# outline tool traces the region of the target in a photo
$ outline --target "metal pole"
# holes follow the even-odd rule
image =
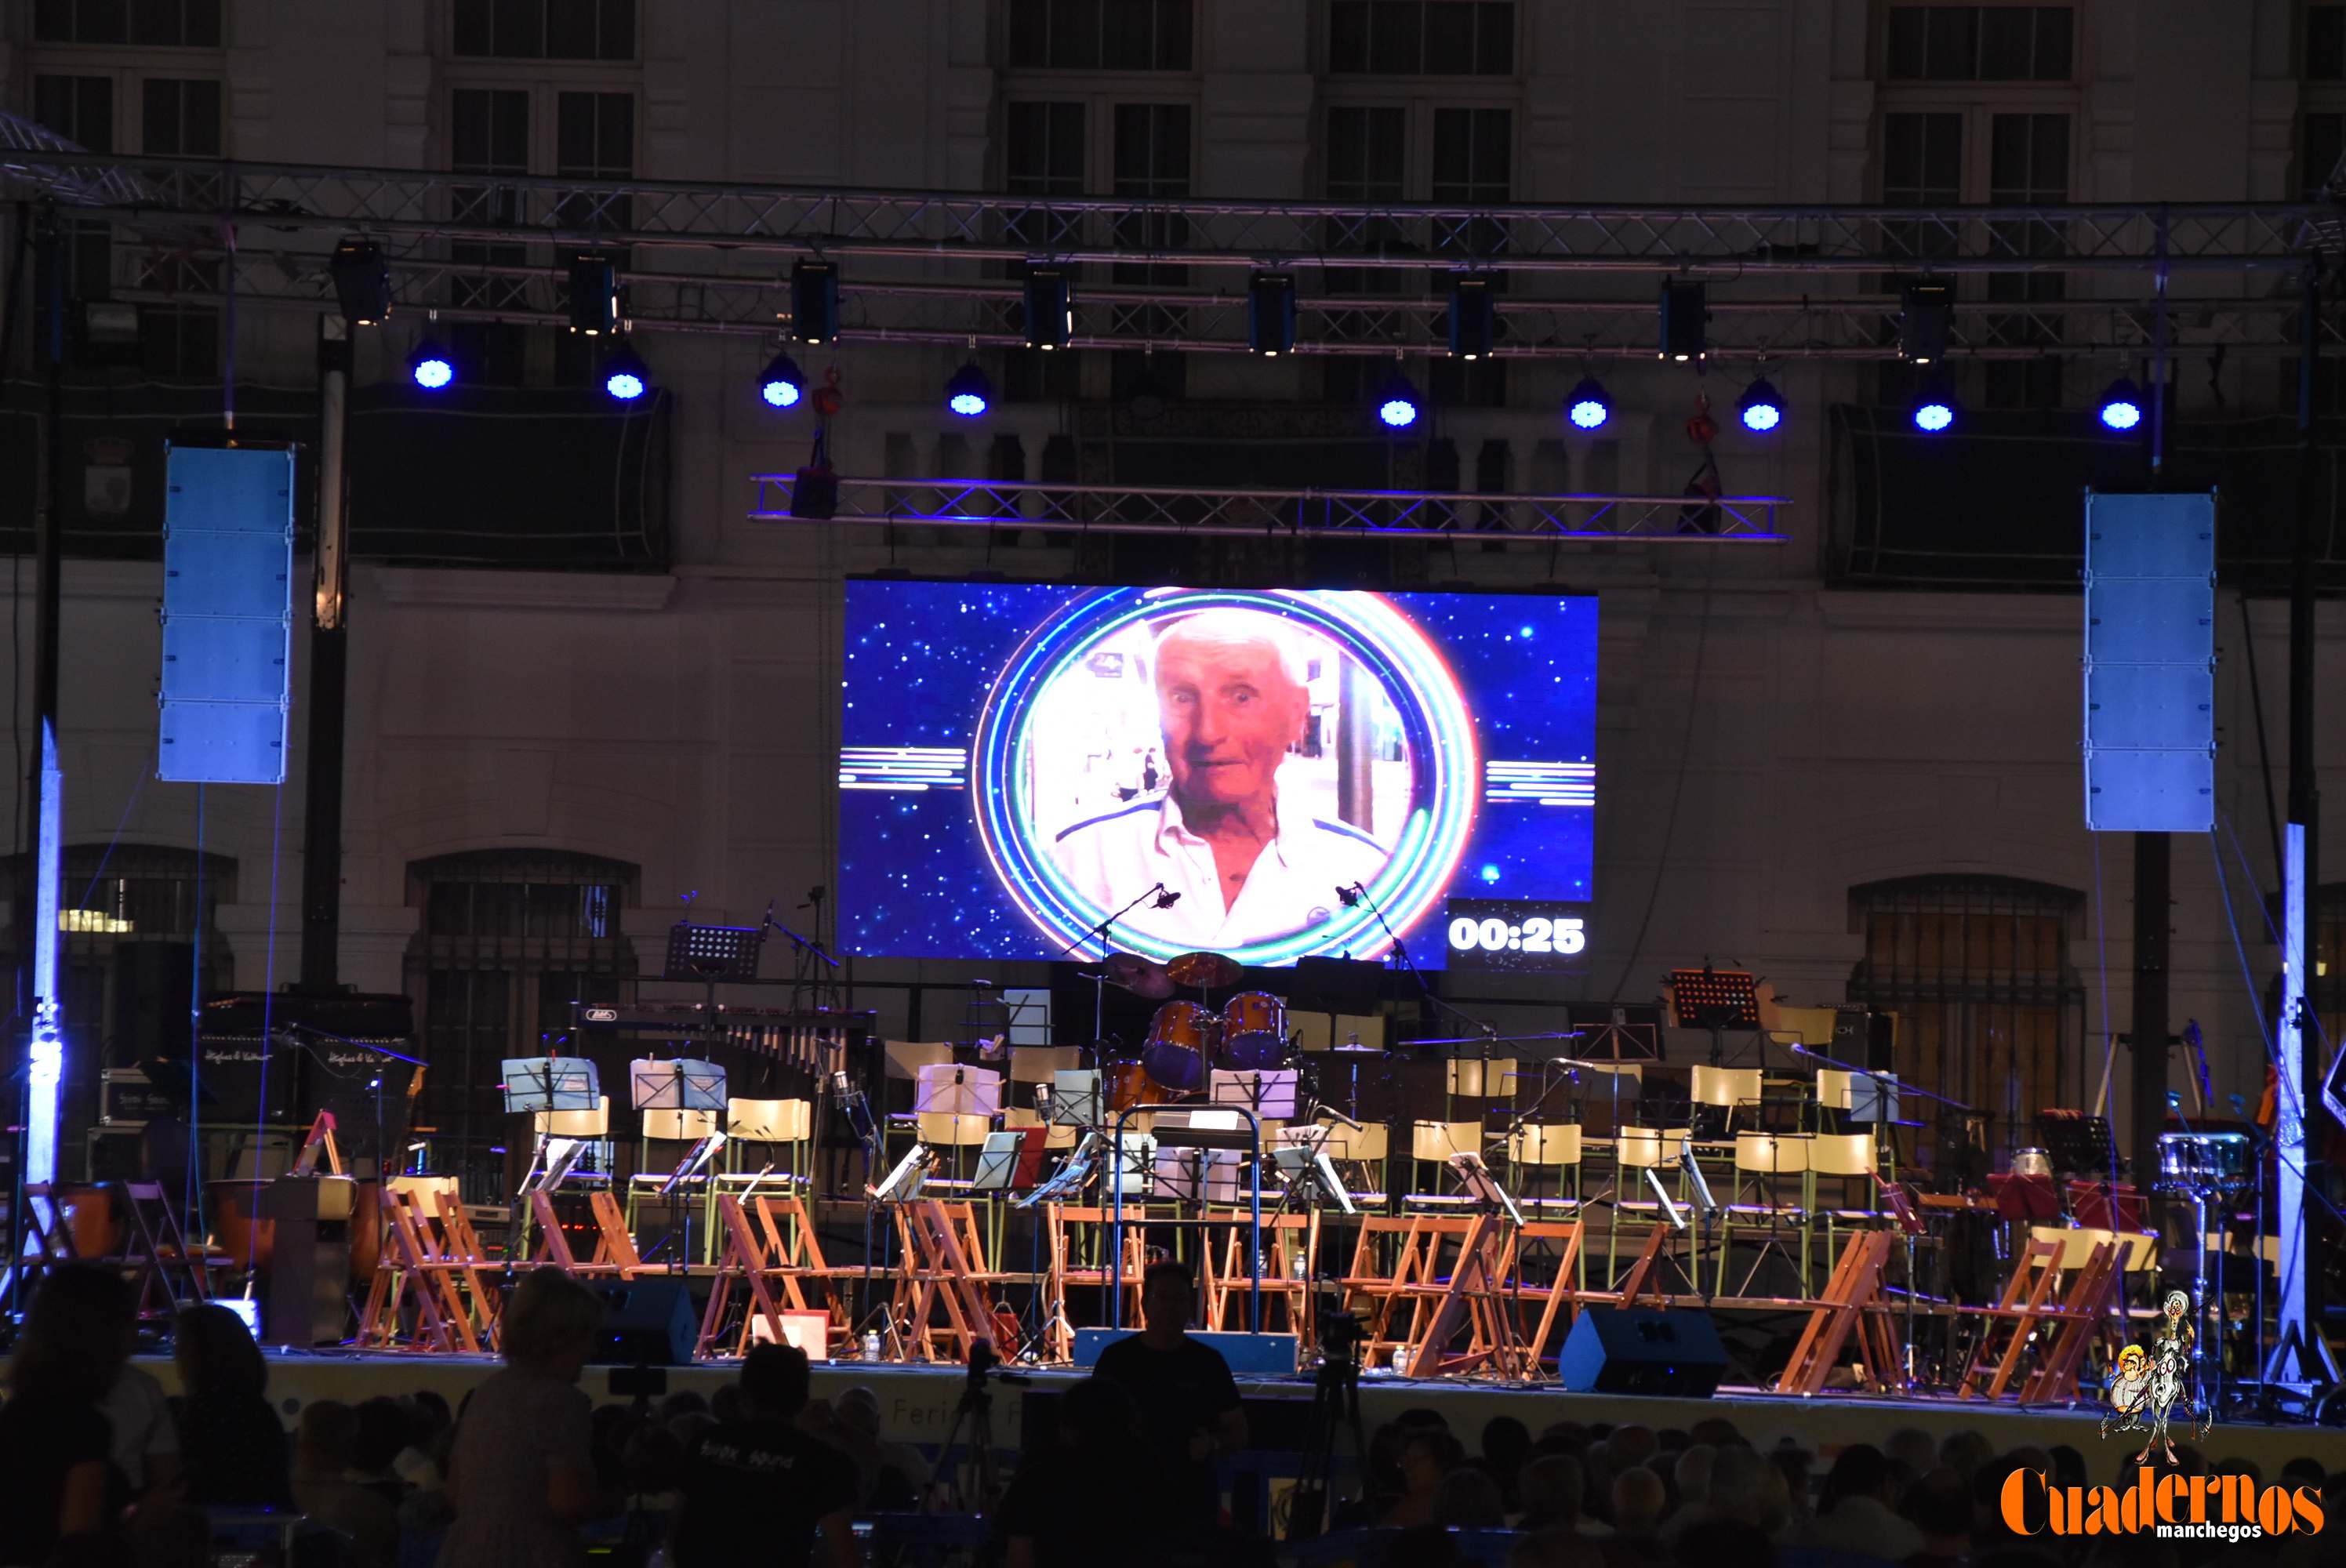
[[[2311,890],[2319,886],[2318,840],[2319,798],[2314,760],[2315,584],[2319,513],[2312,393],[2318,351],[2320,274],[2310,265],[2304,272],[2299,329],[2301,347],[2298,419],[2298,504],[2290,614],[2289,806],[2284,844],[2281,1011],[2277,1035],[2275,1137],[2278,1200],[2277,1335],[2265,1375],[2269,1380],[2299,1384],[2336,1380],[2320,1332],[2323,1312],[2321,1270],[2310,1262],[2316,1255],[2315,1212],[2305,1201],[2307,1185],[2320,1183],[2316,1140],[2308,1138],[2305,1122],[2308,1095],[2320,1077],[2319,1033],[2311,1018],[2314,953]]]
[[[61,476],[64,454],[62,373],[66,355],[69,266],[65,229],[52,203],[43,202],[38,217],[39,335],[46,372],[46,430],[36,526],[36,600],[33,744],[26,780],[29,871],[19,920],[26,962],[18,1019],[30,1044],[38,1010],[46,1018],[53,1043],[65,1029],[55,969],[59,837],[56,748],[61,636]],[[63,1058],[53,1044],[29,1049],[24,1166],[26,1182],[55,1181],[57,1095]]]
[[[2132,1038],[2134,1051],[2130,1155],[2134,1184],[2147,1202],[2159,1171],[2157,1139],[2163,1128],[2167,1111],[2171,880],[2171,838],[2165,832],[2137,832],[2134,836],[2134,970]]]
[[[301,984],[305,990],[328,991],[337,986],[346,718],[346,577],[347,517],[344,455],[352,346],[348,322],[332,315],[321,318],[320,341],[321,428],[313,611],[310,639],[310,679],[303,847]]]

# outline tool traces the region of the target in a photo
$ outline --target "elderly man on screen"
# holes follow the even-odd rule
[[[1373,879],[1388,855],[1367,833],[1347,824],[1312,818],[1298,789],[1282,793],[1279,774],[1290,748],[1300,739],[1311,713],[1303,670],[1270,617],[1241,611],[1205,611],[1176,622],[1157,645],[1155,684],[1169,777],[1168,793],[1069,826],[1056,835],[1053,854],[1079,891],[1104,911],[1114,911],[1160,883],[1179,900],[1168,909],[1142,905],[1123,922],[1159,941],[1222,951],[1282,936],[1326,921],[1338,904],[1337,889]]]

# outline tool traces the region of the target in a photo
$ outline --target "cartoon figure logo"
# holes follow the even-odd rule
[[[2146,1442],[2132,1462],[2145,1462],[2155,1447],[2163,1449],[2166,1463],[2177,1463],[2168,1426],[2175,1407],[2180,1400],[2187,1421],[2196,1399],[2193,1393],[2194,1329],[2187,1316],[2190,1303],[2184,1292],[2173,1291],[2164,1300],[2162,1319],[2149,1348],[2128,1344],[2122,1351],[2107,1390],[2110,1407],[2101,1424],[2102,1433],[2140,1431],[2147,1434]],[[2201,1402],[2198,1435],[2205,1436],[2212,1417]]]

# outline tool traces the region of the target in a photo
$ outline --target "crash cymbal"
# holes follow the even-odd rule
[[[1329,1054],[1351,1055],[1382,1055],[1386,1054],[1382,1047],[1355,1043],[1337,1044],[1331,1047]]]
[[[1165,967],[1137,954],[1115,951],[1101,962],[1101,968],[1108,983],[1145,999],[1164,1000],[1174,996],[1177,984]]]
[[[1225,988],[1236,983],[1241,973],[1239,965],[1224,955],[1200,952],[1178,955],[1167,963],[1164,970],[1178,985],[1209,990]]]

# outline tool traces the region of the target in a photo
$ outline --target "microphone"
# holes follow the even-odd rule
[[[1347,908],[1356,907],[1360,901],[1361,896],[1356,884],[1352,886],[1338,886],[1335,891],[1342,905]]]
[[[1167,890],[1160,881],[1157,888],[1153,908],[1159,910],[1169,909],[1179,901],[1182,895],[1179,891]]]

